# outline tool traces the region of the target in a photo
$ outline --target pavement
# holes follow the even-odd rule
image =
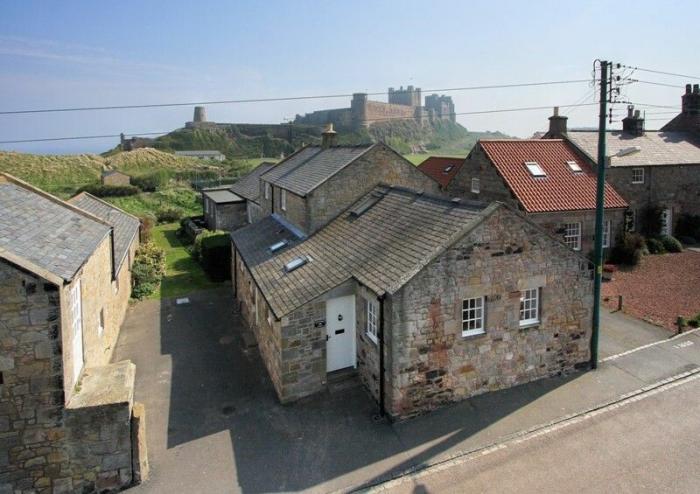
[[[700,493],[700,473],[688,462],[700,455],[700,441],[696,440],[700,432],[700,374],[695,374],[616,404],[536,433],[502,443],[498,447],[444,463],[382,485],[371,491],[394,494],[463,493],[493,493],[516,492],[524,494],[540,494],[553,492],[640,493]]]
[[[140,302],[129,309],[114,359],[132,359],[137,369],[135,399],[145,404],[151,479],[131,490],[135,492],[251,493],[300,491],[317,492],[347,491],[369,486],[496,444],[508,437],[611,402],[647,386],[700,368],[700,336],[695,332],[669,339],[669,332],[616,313],[604,313],[601,338],[601,361],[598,370],[541,380],[507,390],[481,395],[416,419],[394,424],[376,420],[376,405],[359,385],[346,386],[285,406],[279,404],[256,348],[246,349],[242,325],[235,314],[230,288],[191,294],[189,304],[177,305],[174,300]]]

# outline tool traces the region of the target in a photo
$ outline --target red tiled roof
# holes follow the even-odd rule
[[[438,182],[441,186],[446,187],[460,169],[464,161],[464,158],[430,156],[418,166],[420,170]]]
[[[527,212],[544,212],[595,209],[596,197],[596,175],[586,161],[576,152],[572,146],[560,139],[547,139],[545,140],[480,140],[479,144],[507,185]],[[627,208],[627,202],[606,182],[605,197],[605,208]],[[544,171],[547,177],[533,177],[525,166],[525,161],[535,161]],[[567,165],[566,161],[575,161],[583,171],[575,174]]]

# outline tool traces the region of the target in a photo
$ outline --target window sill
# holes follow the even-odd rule
[[[377,345],[379,344],[379,340],[378,340],[377,336],[376,336],[372,334],[367,331],[365,331],[365,334],[370,341]]]
[[[486,334],[485,330],[472,330],[470,331],[463,331],[462,333],[462,337],[463,339],[467,339],[482,336]]]
[[[519,329],[528,329],[536,327],[540,325],[541,323],[539,320],[537,321],[533,321],[524,323],[519,325]]]

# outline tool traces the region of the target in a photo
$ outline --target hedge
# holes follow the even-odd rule
[[[646,247],[644,239],[641,235],[633,233],[624,233],[619,236],[616,243],[611,252],[611,260],[613,263],[634,266],[638,264]]]
[[[201,241],[201,262],[205,271],[213,281],[223,281],[231,279],[231,239],[228,233],[205,236]]]
[[[152,294],[159,288],[162,278],[165,274],[165,252],[153,243],[147,243],[141,245],[137,251],[134,260],[132,268],[132,298],[141,299]]]
[[[92,184],[81,188],[80,191],[87,192],[97,197],[117,197],[130,196],[139,193],[139,189],[132,185],[112,185]]]
[[[167,207],[159,209],[156,213],[156,218],[159,223],[169,223],[173,222],[180,221],[184,215],[183,210],[173,207]]]

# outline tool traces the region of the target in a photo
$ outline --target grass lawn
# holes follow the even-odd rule
[[[409,154],[403,155],[404,157],[415,165],[419,165],[420,164],[429,157],[431,156],[452,157],[464,159],[467,153],[461,155],[457,154],[441,154],[436,152],[432,153],[427,153]]]
[[[142,216],[148,214],[155,214],[160,208],[177,208],[182,210],[185,216],[192,216],[202,214],[202,207],[199,201],[200,194],[192,189],[187,185],[180,185],[153,192],[144,192],[133,196],[104,198],[105,200],[130,213],[137,216]]]
[[[200,265],[190,254],[176,233],[179,226],[178,222],[155,226],[152,231],[154,243],[166,251],[166,274],[163,279],[159,290],[153,294],[151,298],[166,298],[182,296],[195,291],[220,287],[224,284],[210,281]]]

